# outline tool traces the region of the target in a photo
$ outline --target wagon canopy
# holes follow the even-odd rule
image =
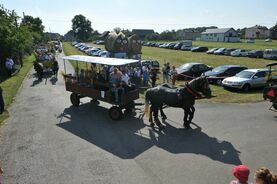
[[[131,59],[126,59],[110,58],[96,57],[80,55],[72,55],[70,56],[66,56],[62,58],[65,60],[72,60],[82,62],[98,64],[105,65],[118,66],[130,64],[134,63],[139,62],[139,60]]]

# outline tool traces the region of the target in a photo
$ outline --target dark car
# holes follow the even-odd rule
[[[149,68],[159,70],[159,68],[160,66],[158,61],[154,60],[142,60],[141,62],[141,66],[151,67]]]
[[[177,79],[180,80],[191,80],[192,78],[201,76],[201,74],[212,69],[212,67],[206,65],[201,63],[187,63],[180,66],[180,67],[176,69],[177,71]]]
[[[224,55],[230,56],[232,51],[237,50],[236,48],[228,48],[224,51]]]
[[[210,71],[203,73],[203,75],[207,77],[207,78],[210,83],[214,83],[220,85],[221,85],[222,81],[223,80],[228,77],[234,76],[236,74],[248,68],[243,66],[237,65],[221,65],[215,68]]]
[[[177,43],[170,43],[167,47],[167,48],[172,49],[173,49],[176,44]]]
[[[194,47],[190,50],[193,52],[204,52],[208,51],[208,47],[198,46],[199,47]]]
[[[264,54],[262,50],[253,50],[247,53],[247,57],[254,58],[263,58],[263,54]]]
[[[180,50],[183,45],[182,43],[179,43],[175,44],[175,45],[173,49],[178,50]]]

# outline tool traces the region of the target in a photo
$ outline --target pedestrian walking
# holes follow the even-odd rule
[[[172,83],[173,87],[174,86],[177,78],[177,71],[175,67],[176,66],[172,66],[172,70],[170,72],[170,76]]]
[[[143,71],[143,86],[146,87],[148,86],[149,76],[149,72],[148,68],[144,66],[142,69]]]
[[[0,85],[0,113],[1,115],[4,111],[4,102],[3,95],[3,91]]]
[[[156,85],[157,75],[157,71],[154,69],[152,69],[151,72],[151,79],[152,87],[155,87]]]

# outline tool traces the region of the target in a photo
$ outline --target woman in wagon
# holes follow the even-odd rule
[[[122,78],[122,74],[115,66],[113,72],[111,72],[109,79],[110,88],[111,92],[113,92],[114,93],[115,101],[116,104],[120,104],[122,103],[122,99],[123,89],[120,85]]]

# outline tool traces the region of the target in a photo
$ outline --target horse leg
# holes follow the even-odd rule
[[[162,117],[162,120],[166,120],[167,118],[167,117],[163,111],[163,106],[161,104],[160,108],[160,112]]]
[[[191,123],[194,116],[195,108],[193,105],[190,109],[189,120],[189,125]]]
[[[188,129],[190,128],[188,120],[189,110],[190,109],[186,107],[185,109],[184,107],[184,120],[183,118],[184,123],[183,126]]]
[[[152,105],[151,105],[149,114],[149,118],[150,126],[153,127],[154,127],[153,119],[152,114],[153,116],[153,112]]]
[[[158,116],[158,112],[159,108],[157,107],[153,107],[154,117],[155,124],[159,127],[160,130],[164,128],[162,124],[160,122]]]

